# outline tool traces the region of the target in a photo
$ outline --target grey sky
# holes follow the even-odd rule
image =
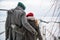
[[[38,18],[45,16],[48,17],[51,17],[53,13],[54,9],[54,6],[49,12],[49,10],[51,7],[53,3],[53,1],[49,0],[29,0],[31,1],[27,0],[1,0],[3,1],[0,0],[1,1],[0,4],[0,8],[5,9],[10,9],[15,8],[17,4],[19,1],[25,4],[26,8],[25,12],[26,10],[26,13],[28,13],[32,11],[37,19]],[[58,13],[56,10],[54,17],[55,16],[56,17]]]

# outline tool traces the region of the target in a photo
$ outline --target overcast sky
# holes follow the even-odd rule
[[[44,16],[49,17],[51,17],[53,13],[54,7],[49,11],[51,12],[48,12],[51,7],[53,3],[53,1],[49,0],[0,0],[0,9],[11,9],[16,7],[18,2],[22,2],[26,7],[26,11],[25,9],[26,14],[30,12],[33,12],[36,18],[39,18]],[[55,16],[58,16],[56,14],[58,13],[55,13]]]

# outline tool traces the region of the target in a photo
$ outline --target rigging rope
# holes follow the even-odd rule
[[[9,11],[6,9],[0,9],[0,11]]]
[[[1,32],[0,33],[1,36],[5,31]]]

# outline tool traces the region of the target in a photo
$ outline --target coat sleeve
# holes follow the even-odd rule
[[[5,39],[7,40],[9,36],[9,32],[10,22],[10,12],[8,10],[7,14],[8,12],[6,21],[5,26],[5,36],[6,38]]]
[[[30,32],[31,32],[31,33],[36,35],[37,33],[37,31],[28,23],[26,18],[25,13],[23,13],[22,18],[22,23],[25,28]]]
[[[41,34],[39,27],[39,24],[37,18],[35,21],[37,29],[38,35],[39,40],[43,40]]]
[[[9,35],[9,30],[7,22],[9,21],[6,21],[6,22],[5,26],[6,24],[5,28],[5,36],[6,38],[5,39],[7,40]]]
[[[43,40],[42,35],[41,37],[41,33],[39,29],[39,25],[38,28],[38,36],[39,40]]]

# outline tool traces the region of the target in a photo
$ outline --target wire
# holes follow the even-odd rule
[[[55,22],[52,26],[51,32],[52,34],[52,30],[55,28],[53,28],[55,24]],[[60,16],[60,13],[59,13],[56,19],[57,21],[59,14]],[[55,29],[55,31],[56,31],[56,30]],[[50,33],[50,35],[51,35],[51,34]]]
[[[0,21],[1,22],[6,22],[4,21]]]
[[[41,21],[39,22],[50,23],[51,22],[56,23],[60,23],[60,22],[53,21],[49,21],[49,22],[39,19]]]
[[[1,35],[6,31],[4,31],[0,33],[0,35]]]
[[[54,4],[56,4],[52,15],[51,22],[52,20],[52,19],[54,16],[55,12],[57,8],[57,2]]]
[[[58,5],[57,3],[59,2],[57,1],[55,6],[54,11],[52,17],[53,17],[55,12]],[[55,22],[52,26],[51,32],[52,32],[53,28],[55,24]],[[56,23],[56,20],[57,20],[59,15],[60,15],[60,12],[57,17],[55,21]],[[52,21],[52,20],[51,19],[51,21]],[[56,0],[55,0],[55,1],[56,1]]]
[[[45,13],[49,13],[51,9],[52,9],[56,2],[54,1],[55,2],[51,5],[50,9]],[[48,14],[44,15],[44,17],[48,16],[46,15]],[[51,3],[52,1],[52,0],[49,2]]]
[[[0,9],[0,11],[9,11],[6,9]]]
[[[49,23],[49,22],[44,21],[40,19],[40,22]]]
[[[58,14],[56,19],[55,22],[56,22],[60,14],[60,11],[59,14]],[[54,23],[52,27],[54,27],[54,24],[56,23]],[[53,28],[52,29],[53,31]]]

